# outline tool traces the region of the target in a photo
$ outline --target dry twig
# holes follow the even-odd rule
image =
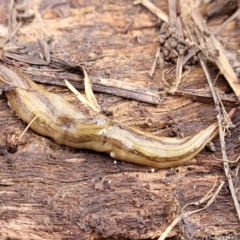
[[[164,240],[172,229],[175,226],[184,218],[189,216],[193,214],[201,211],[205,209],[211,205],[215,200],[218,195],[224,184],[224,182],[223,180],[215,192],[213,194],[212,192],[214,189],[216,185],[216,181],[213,187],[208,191],[206,195],[203,196],[203,198],[196,202],[186,204],[181,210],[180,213],[165,230],[162,234],[158,239],[159,240]],[[184,209],[188,206],[193,205],[197,206],[204,203],[204,202],[208,201],[206,205],[202,208],[192,211],[190,211],[184,212]]]
[[[218,112],[218,116],[217,116],[219,128],[219,133],[221,146],[223,159],[223,163],[224,169],[229,185],[229,186],[232,196],[235,206],[235,208],[240,222],[240,209],[233,183],[229,168],[227,155],[226,152],[225,139],[224,141],[225,135],[225,129],[223,129],[222,122],[224,118],[223,117],[220,105],[221,99],[219,99],[218,94],[217,96],[216,90],[213,84],[213,82],[208,71],[205,61],[203,59],[202,54],[199,54],[200,61],[208,81],[213,97],[215,103],[216,109]],[[225,127],[233,126],[228,121],[228,126]]]
[[[205,61],[203,55],[203,53],[208,57],[212,55],[212,51],[216,53],[212,59],[226,78],[236,94],[239,99],[240,95],[240,88],[238,83],[237,85],[237,78],[229,62],[224,53],[223,47],[222,46],[215,36],[211,35],[201,16],[192,6],[193,2],[191,2],[192,4],[189,4],[190,10],[187,11],[191,14],[191,16],[195,23],[191,23],[186,24],[191,31],[187,31],[190,33],[192,32],[198,35],[198,39],[194,38],[192,34],[191,35],[192,41],[198,44],[197,40],[202,44],[201,48],[204,49],[204,52],[198,54],[200,61],[202,67],[206,76],[213,98],[218,116],[217,116],[219,128],[219,133],[222,152],[224,170],[228,180],[229,186],[235,206],[236,210],[239,219],[240,221],[240,209],[230,172],[229,166],[227,162],[228,160],[226,152],[225,140],[224,139],[225,133],[225,129],[233,126],[226,117],[225,110],[217,92],[214,86],[213,82],[211,78]],[[222,125],[224,121],[226,125],[224,129]]]

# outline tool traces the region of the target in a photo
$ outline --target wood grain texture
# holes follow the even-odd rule
[[[26,126],[8,107],[6,99],[3,95],[0,99],[0,127],[1,131],[0,146],[5,155],[0,157],[1,164],[0,181],[0,239],[7,239],[110,239],[114,238],[125,239],[157,239],[185,204],[201,199],[211,188],[216,180],[219,182],[225,178],[222,168],[222,163],[212,158],[211,153],[206,149],[201,152],[198,157],[187,165],[171,169],[154,171],[150,168],[127,163],[115,162],[106,155],[59,146],[49,139],[40,136],[29,130],[19,144],[17,153],[9,153],[11,140],[22,132]],[[47,32],[54,35],[53,53],[63,59],[78,62],[88,67],[91,80],[105,79],[134,84],[141,87],[146,85],[151,89],[162,88],[161,71],[157,68],[151,80],[148,76],[158,44],[155,40],[158,33],[154,26],[159,22],[152,14],[139,5],[134,6],[131,1],[86,1],[68,1],[63,14],[58,7],[47,10],[43,16]],[[204,103],[182,96],[165,96],[163,103],[157,107],[149,104],[125,99],[107,94],[96,94],[101,106],[106,108],[112,117],[130,126],[161,136],[186,136],[196,133],[214,121],[215,116],[214,107],[211,101]],[[214,204],[207,209],[183,220],[182,225],[175,228],[168,237],[189,236],[193,239],[198,239],[228,235],[236,238],[240,231],[239,225],[227,185],[225,185]],[[227,149],[231,159],[239,154],[240,116],[238,112],[234,120],[235,128],[232,132],[232,137],[227,139]],[[201,69],[195,66],[190,72],[184,86],[203,89],[206,85]],[[18,37],[24,41],[35,41],[38,36],[36,21],[23,26]],[[48,72],[36,70],[35,79],[50,84],[55,82],[58,86],[63,73],[49,76]],[[52,89],[79,107],[78,103],[68,90],[61,88]],[[40,12],[55,1],[38,1]],[[152,1],[167,12],[167,1]],[[125,35],[121,32],[133,17],[133,24]],[[7,19],[2,14],[1,22],[3,29],[7,29]],[[216,156],[220,157],[219,141],[215,138],[214,142],[217,149]],[[1,12],[6,10],[7,1],[0,1]],[[225,89],[230,89],[222,77],[220,81]],[[210,67],[212,76],[217,76],[216,68]],[[234,181],[235,186],[239,185],[238,176]],[[76,82],[80,81],[82,77],[76,76]],[[235,171],[234,165],[230,170]]]

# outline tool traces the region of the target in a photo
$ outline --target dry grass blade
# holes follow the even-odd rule
[[[159,240],[164,240],[172,229],[173,229],[173,227],[177,225],[181,220],[182,219],[193,214],[201,211],[205,209],[211,205],[215,200],[218,195],[224,184],[224,181],[221,182],[221,183],[215,192],[216,193],[212,193],[216,185],[216,181],[214,184],[214,185],[199,201],[186,204],[181,210],[181,212],[172,222],[165,230],[162,234],[158,239]],[[208,201],[206,205],[203,208],[195,210],[196,211],[190,211],[184,212],[184,209],[188,206],[193,205],[197,206],[204,203],[204,202]]]
[[[233,21],[236,17],[240,15],[240,8],[238,8],[238,10],[231,16],[225,21],[217,28],[215,29],[213,33],[214,35],[220,32],[229,22]]]
[[[177,17],[177,11],[176,0],[170,0],[168,1],[169,9],[170,24],[176,27],[177,36],[179,37],[179,40],[184,41],[183,31],[182,30],[182,26],[180,18]],[[176,79],[173,85],[168,92],[171,93],[175,93],[177,90],[182,78],[182,74],[184,58],[184,55],[179,55],[177,61],[176,68],[175,73],[176,71]]]
[[[96,112],[100,112],[101,110],[101,108],[98,103],[92,90],[92,85],[87,73],[85,69],[83,68],[82,67],[84,74],[84,81],[86,97],[89,103],[91,103],[91,105]]]
[[[239,161],[240,160],[240,156],[238,156],[236,160],[230,161],[217,158],[214,154],[212,154],[213,158],[219,161],[231,163],[235,163]]]
[[[164,240],[167,236],[169,233],[173,228],[174,227],[178,224],[181,219],[181,215],[180,215],[178,216],[177,216],[167,228],[158,239],[159,240]]]
[[[216,55],[214,61],[222,73],[225,77],[231,87],[235,93],[238,99],[240,100],[240,84],[238,83],[239,81],[230,63],[225,54],[225,51],[222,45],[217,39],[215,36],[211,35],[211,36],[209,39],[209,43],[211,43],[212,49],[214,49],[217,54]]]
[[[208,103],[212,101],[212,95],[210,91],[206,89],[202,88],[204,89],[196,89],[198,90],[192,89],[183,89],[185,90],[180,89],[176,91],[176,94],[183,95],[186,97],[203,102],[208,102]],[[239,102],[234,93],[230,94],[220,93],[218,94],[221,101],[228,103],[236,103],[238,104]]]
[[[13,59],[18,61],[27,63],[37,65],[47,65],[50,63],[45,60],[41,58],[37,58],[32,56],[30,56],[27,54],[23,55],[9,52],[5,51],[7,52],[4,52],[4,56],[8,58]]]
[[[168,91],[168,93],[175,93],[177,90],[182,78],[182,74],[183,64],[184,56],[182,55],[178,57],[176,67],[176,79],[174,83],[173,87],[171,87]]]
[[[222,122],[226,122],[228,125],[228,127],[232,125],[224,115],[225,110],[220,98],[216,90],[210,75],[205,61],[203,55],[204,54],[206,58],[211,58],[216,64],[227,80],[235,93],[239,100],[240,96],[240,87],[238,83],[237,85],[238,80],[234,71],[227,58],[223,47],[216,37],[211,34],[206,25],[202,17],[196,10],[193,6],[194,6],[194,1],[190,1],[188,5],[184,5],[186,9],[184,9],[187,14],[185,15],[186,19],[184,19],[185,24],[191,39],[196,45],[201,44],[202,53],[198,55],[200,62],[205,74],[208,81],[208,84],[211,90],[213,98],[218,114],[217,119],[218,117],[219,133],[220,139],[222,152],[223,164],[226,177],[227,177],[229,186],[232,196],[235,207],[239,219],[240,221],[240,209],[229,168],[227,161],[228,161],[224,137],[225,135],[225,127],[223,130]],[[193,20],[193,21],[189,18],[190,16]]]
[[[224,182],[223,180],[217,189],[214,194],[208,195],[211,196],[210,200],[207,196],[206,200],[208,200],[207,204],[203,208],[195,210],[196,211],[192,211],[188,212],[188,215],[192,215],[193,214],[201,211],[205,209],[211,205],[216,199],[217,196],[222,188],[224,184]],[[204,196],[203,199],[205,200]],[[196,203],[195,205],[197,205]]]
[[[214,101],[215,103],[216,109],[218,112],[218,114],[217,119],[218,117],[219,132],[221,147],[223,159],[224,162],[223,163],[225,174],[228,180],[229,186],[231,192],[235,207],[239,220],[240,222],[240,208],[236,195],[236,191],[235,191],[228,163],[228,160],[226,152],[225,142],[224,137],[225,139],[225,132],[222,126],[222,121],[223,119],[220,106],[221,98],[220,100],[218,94],[217,96],[216,90],[211,79],[209,72],[208,72],[206,64],[201,55],[200,53],[199,55],[200,61],[203,69],[207,78],[209,85],[210,88],[212,92]]]
[[[13,39],[15,32],[14,34],[14,30],[16,27],[16,14],[13,7],[14,3],[14,0],[10,0],[9,4],[8,8],[9,6],[8,22],[8,35],[9,35],[8,37],[10,41],[11,43]]]
[[[176,25],[177,19],[177,13],[176,0],[168,0],[169,17],[169,23],[173,25]]]
[[[212,193],[217,183],[217,182],[216,180],[212,188],[202,197],[199,201],[186,204],[183,208],[184,210],[187,206],[192,205],[193,205],[197,206],[201,204],[202,204],[207,201],[211,198],[212,198],[213,194],[214,193]]]
[[[43,55],[45,60],[49,63],[50,63],[50,57],[51,59],[50,54],[50,50],[46,40],[45,41],[45,36],[43,35],[41,35],[38,40],[39,44],[42,49]]]
[[[152,77],[154,73],[156,66],[158,60],[160,56],[160,47],[158,47],[156,52],[154,60],[150,71],[149,76]]]
[[[33,122],[37,119],[39,115],[36,115],[32,120],[27,126],[21,134],[19,138],[18,139],[18,140],[22,140],[21,139],[29,128]]]
[[[158,8],[151,2],[147,0],[138,0],[134,1],[134,4],[141,4],[154,14],[165,22],[168,23],[169,23],[169,18],[167,14],[162,10]]]
[[[195,8],[192,8],[191,15],[192,19],[194,20],[196,25],[203,34],[203,35],[208,34],[206,35],[210,35],[210,33],[203,20],[200,14],[199,15],[199,11],[198,13]]]
[[[200,43],[203,43],[205,40],[203,36],[205,36],[207,45],[205,50],[209,56],[213,55],[212,59],[214,62],[218,67],[221,72],[225,77],[229,84],[231,86],[237,97],[240,101],[240,86],[238,83],[238,79],[230,63],[225,54],[225,51],[222,45],[219,41],[214,35],[210,33],[201,16],[195,9],[192,9],[191,16],[200,32],[202,33],[198,34],[198,35]],[[214,54],[211,53],[216,53]]]
[[[81,102],[86,106],[91,108],[93,111],[97,113],[101,111],[99,109],[95,107],[95,105],[90,102],[79,92],[66,80],[65,81],[66,86],[70,89],[69,90],[73,92],[79,100]]]

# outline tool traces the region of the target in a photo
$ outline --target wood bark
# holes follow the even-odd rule
[[[180,209],[186,204],[199,200],[211,189],[215,182],[219,185],[220,181],[225,179],[222,163],[212,157],[212,152],[206,149],[186,165],[170,169],[156,169],[113,160],[108,155],[85,150],[78,150],[58,145],[51,140],[28,130],[18,145],[17,151],[14,151],[15,138],[23,131],[26,126],[7,105],[7,99],[2,95],[0,99],[0,128],[1,132],[0,145],[1,154],[0,187],[0,239],[114,239],[157,239],[179,213]],[[67,0],[64,4],[53,0],[36,2],[43,19],[45,33],[52,37],[51,44],[52,55],[67,61],[71,61],[85,66],[93,83],[97,98],[103,110],[113,118],[119,120],[128,125],[156,135],[169,136],[193,135],[215,121],[214,104],[209,96],[205,101],[183,95],[159,95],[158,91],[164,88],[161,69],[157,68],[152,78],[148,76],[158,45],[158,29],[159,20],[151,13],[140,5],[134,5],[132,0],[106,1]],[[183,219],[170,233],[168,237],[190,239],[225,239],[219,237],[228,236],[236,240],[240,230],[240,226],[226,181],[223,188],[212,205],[206,209]],[[34,80],[49,85],[63,85],[63,79],[67,79],[81,89],[83,79],[78,72],[50,72],[35,68],[25,72]],[[202,68],[198,65],[193,67],[181,84],[180,89],[204,89],[207,85]],[[231,137],[226,138],[230,161],[239,154],[240,115],[238,111],[233,121],[236,127],[232,131]],[[41,30],[38,21],[35,19],[23,25],[17,37],[23,42],[36,42]],[[74,104],[79,104],[73,95],[65,87],[56,87],[51,90],[63,96]],[[230,89],[224,77],[220,76],[217,84],[226,94]],[[239,185],[239,176],[234,176],[238,164],[232,164],[231,168],[236,190]],[[1,14],[0,21],[3,32],[7,30],[7,15]],[[167,1],[152,1],[167,13],[168,11]],[[214,141],[216,148],[215,156],[221,157],[218,136]],[[1,0],[0,11],[6,13],[8,1]],[[138,98],[148,92],[150,97],[144,102],[133,100]],[[218,74],[215,66],[210,66],[210,72],[213,78]],[[228,110],[236,104],[226,100]],[[128,92],[126,86],[134,86]],[[192,210],[200,208],[196,206],[187,210]],[[118,92],[119,88],[123,88],[123,93]],[[157,106],[155,101],[163,102]],[[236,195],[240,201],[239,191]]]

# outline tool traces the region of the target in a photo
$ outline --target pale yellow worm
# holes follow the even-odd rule
[[[33,121],[30,127],[39,134],[53,138],[57,143],[76,148],[87,149],[108,153],[114,159],[126,161],[158,168],[166,168],[180,165],[194,158],[205,146],[209,142],[218,134],[218,124],[214,123],[205,129],[194,135],[183,138],[177,138],[159,137],[133,129],[118,122],[110,119],[100,113],[95,117],[87,116],[61,97],[61,96],[47,91],[42,87],[38,85],[26,76],[19,70],[14,67],[8,66],[0,65],[0,85],[8,84],[14,87],[5,93],[12,108],[22,120],[29,124],[35,116],[39,116]]]

